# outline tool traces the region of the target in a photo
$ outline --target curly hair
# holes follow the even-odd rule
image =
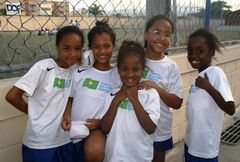
[[[146,63],[145,56],[145,52],[143,48],[139,43],[134,41],[130,41],[124,40],[121,45],[118,53],[117,62],[117,66],[119,67],[122,61],[126,56],[130,54],[130,53],[135,55],[138,56],[141,62],[143,69],[145,66],[145,61]]]

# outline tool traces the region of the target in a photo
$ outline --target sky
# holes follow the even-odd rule
[[[105,11],[111,11],[115,8],[117,10],[122,10],[127,8],[129,9],[133,8],[138,9],[145,9],[146,4],[146,0],[130,0],[126,1],[120,0],[68,0],[74,5],[76,5],[77,9],[83,8],[88,8],[91,4],[96,3],[101,4],[99,5],[103,6]],[[205,6],[205,1],[207,0],[176,0],[177,6],[181,6],[185,7],[190,5],[191,6],[197,6],[201,7]],[[240,1],[238,0],[226,0],[224,1],[228,3],[227,4],[232,6],[232,11],[239,9],[240,9]],[[213,2],[219,0],[210,0]]]

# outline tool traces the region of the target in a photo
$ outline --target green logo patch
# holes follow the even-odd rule
[[[96,90],[99,84],[99,81],[95,80],[92,80],[91,78],[87,78],[84,80],[83,87],[87,87],[87,88]]]
[[[54,83],[53,87],[62,88],[62,89],[65,88],[65,79],[61,79],[56,77],[54,81]]]
[[[126,99],[124,100],[119,104],[118,108],[125,109],[129,108],[128,107],[129,100]]]
[[[149,72],[149,70],[145,68],[143,72],[142,78],[144,78],[144,80],[147,76]]]

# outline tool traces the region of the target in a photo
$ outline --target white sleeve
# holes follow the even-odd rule
[[[149,116],[153,122],[157,125],[158,123],[158,121],[160,117],[160,100],[158,92],[154,89],[149,89],[148,92],[148,98],[146,102],[145,110],[149,115]]]
[[[168,92],[177,96],[180,98],[183,98],[183,90],[181,76],[180,71],[177,65],[175,63],[173,67],[171,70],[170,77],[169,75],[170,80],[169,78],[169,83]]]
[[[45,71],[41,66],[41,63],[37,62],[37,63],[33,65],[27,73],[13,85],[21,89],[26,92],[29,96],[32,96],[34,93],[36,88],[38,88],[38,87],[43,79],[44,79]]]
[[[214,82],[215,83],[212,83],[215,89],[219,92],[226,102],[230,101],[234,101],[231,90],[229,84],[229,83],[226,76],[224,72],[221,68],[217,67],[215,71],[214,70],[214,74],[215,74],[213,78]]]

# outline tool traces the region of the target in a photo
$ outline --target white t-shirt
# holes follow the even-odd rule
[[[153,158],[153,140],[151,135],[147,134],[140,124],[135,113],[133,106],[129,100],[125,99],[118,107],[117,113],[114,120],[111,130],[107,136],[105,148],[105,162],[151,162]],[[139,90],[138,93],[139,100],[145,110],[149,115],[152,121],[157,125],[160,115],[160,108],[159,110],[160,100],[157,91],[154,89],[147,90]],[[109,107],[114,96],[108,95],[106,98],[105,107]]]
[[[143,78],[143,80],[149,80],[153,81],[163,88],[168,92],[177,96],[180,98],[183,98],[183,91],[181,77],[179,69],[176,63],[166,56],[163,59],[159,60],[153,60],[147,59],[146,67],[144,71]],[[154,134],[154,141],[158,142],[159,141],[164,141],[172,137],[172,114],[170,108],[161,100],[160,99],[161,105],[161,117],[158,122],[158,126]]]
[[[211,96],[210,96],[208,92],[202,89],[195,86],[195,80],[189,92],[189,96],[187,104],[187,116],[188,124],[187,131],[185,139],[188,147],[188,152],[192,155],[199,157],[206,158],[214,158],[218,156],[220,140],[222,125],[224,117],[224,113],[218,106]],[[204,77],[205,72],[208,76],[209,80],[213,87],[219,92],[226,102],[233,101],[233,97],[225,74],[221,68],[215,66],[211,66],[198,74],[198,76]]]
[[[68,134],[62,129],[61,124],[62,118],[70,92],[71,77],[74,66],[67,69],[60,68],[53,59],[46,59],[36,63],[20,80],[15,83],[15,86],[25,91],[28,98],[28,117],[25,134],[23,140],[23,144],[31,148],[42,149],[52,148],[60,146],[70,142]]]
[[[120,86],[120,81],[118,73],[117,68],[115,67],[107,71],[100,71],[93,67],[89,68],[91,69],[83,70],[83,71],[78,69],[74,72],[73,79],[73,84],[70,96],[73,97],[72,112],[72,121],[85,121],[90,118],[100,119],[105,113],[106,113],[107,109],[104,109],[104,104],[105,96],[112,90]]]

